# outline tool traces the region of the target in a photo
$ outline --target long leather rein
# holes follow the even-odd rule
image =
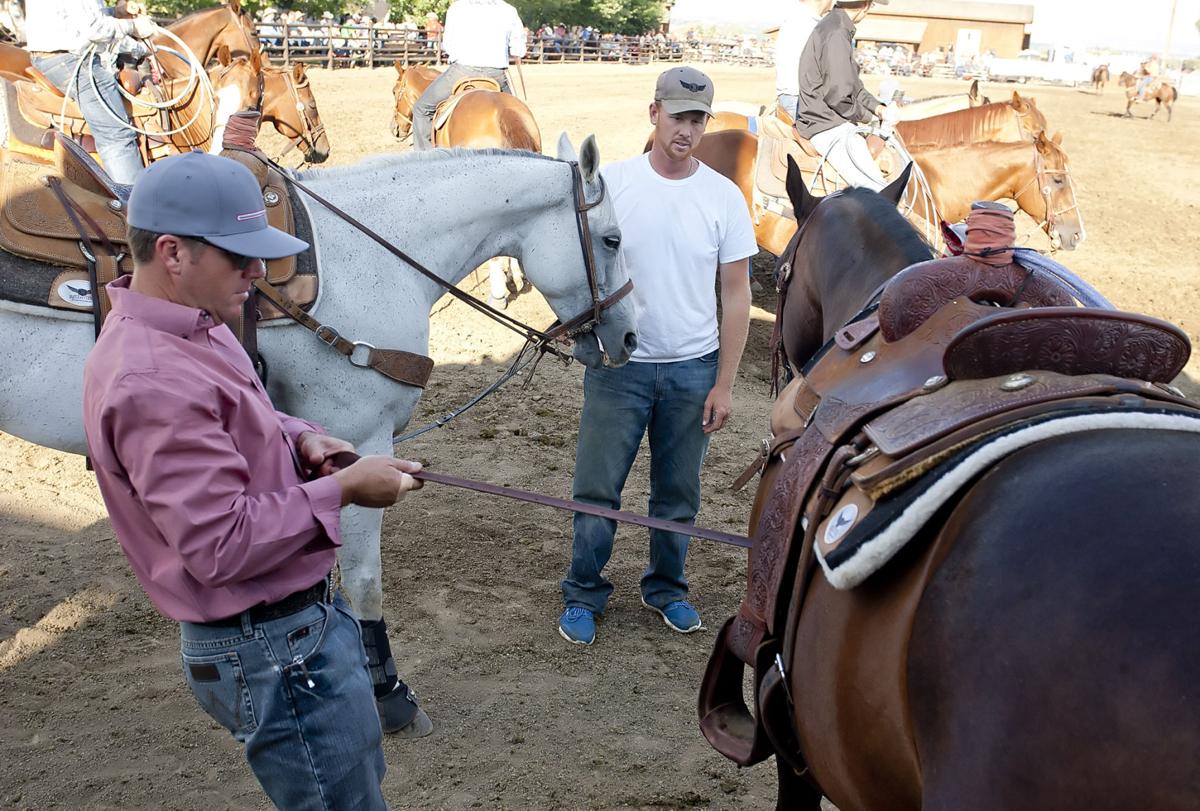
[[[753,542],[747,537],[675,521],[666,520],[522,490],[426,470],[411,475],[416,479],[475,491],[568,511],[598,516],[622,523],[628,523],[668,532],[672,532],[743,548],[750,548]],[[341,469],[362,458],[353,452],[345,451],[333,455],[330,460]]]

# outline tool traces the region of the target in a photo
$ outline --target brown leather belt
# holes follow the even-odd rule
[[[257,624],[274,620],[294,614],[319,602],[329,602],[331,591],[329,577],[327,576],[316,584],[288,595],[273,603],[253,606],[245,611],[227,618],[199,624],[216,627],[238,627],[242,625],[243,617],[246,613],[251,624]]]

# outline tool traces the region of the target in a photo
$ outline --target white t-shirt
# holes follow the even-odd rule
[[[777,76],[777,95],[799,95],[799,63],[802,52],[813,30],[822,18],[804,6],[796,6],[781,25],[777,36],[775,52],[775,60]]]
[[[651,167],[648,153],[604,166],[602,173],[612,198],[621,233],[621,252],[634,286],[632,297],[638,312],[638,347],[630,359],[645,362],[670,362],[693,359],[719,348],[715,285],[718,265],[750,257],[758,251],[749,214],[742,193],[731,181],[701,163],[690,177],[679,180],[665,179]]]
[[[515,8],[502,0],[457,0],[447,9],[443,33],[442,48],[449,56],[450,61],[473,67],[503,69],[509,66],[509,56],[520,58],[526,56],[526,40],[524,27]]]

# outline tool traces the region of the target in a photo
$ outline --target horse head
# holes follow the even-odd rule
[[[289,68],[261,65],[264,88],[262,112],[264,121],[272,124],[278,132],[291,141],[293,145],[302,149],[306,161],[310,163],[320,163],[326,160],[330,153],[330,146],[303,63],[298,63]]]
[[[393,136],[402,140],[410,135],[412,127],[412,115],[413,107],[424,91],[439,74],[436,70],[423,66],[408,67],[404,61],[396,59],[393,65],[398,75],[393,87],[394,105],[391,128]]]
[[[1062,147],[1062,133],[1056,133],[1048,139],[1043,131],[1038,131],[1033,142],[1035,152],[1033,165],[1026,170],[1031,175],[1014,197],[1022,209],[1038,220],[1050,238],[1052,249],[1072,250],[1083,240],[1085,233],[1066,154]]]
[[[202,64],[206,66],[217,57],[219,49],[223,46],[227,46],[234,56],[250,56],[259,51],[261,47],[253,19],[237,0],[232,0],[229,4],[206,9],[187,15],[166,27],[186,43]],[[169,52],[179,47],[170,38],[161,35],[153,39],[154,44],[168,50],[160,55],[167,61],[167,69],[176,74],[188,67]],[[175,60],[180,64],[172,64],[170,60]]]
[[[561,320],[573,319],[580,313],[601,309],[600,317],[591,328],[577,335],[575,340],[574,357],[585,365],[591,367],[623,365],[637,346],[636,315],[632,299],[626,295],[613,303],[598,304],[617,294],[629,280],[620,252],[620,233],[611,198],[599,173],[599,153],[594,137],[589,135],[582,144],[578,155],[564,132],[558,141],[558,159],[572,164],[572,182],[577,188],[576,206],[582,252],[585,265],[591,260],[592,270],[587,271],[591,290],[583,292],[577,280],[561,279],[555,284],[538,278],[539,269],[527,259],[521,262],[528,276],[543,293]],[[554,296],[555,287],[560,293],[557,305]],[[571,284],[570,292],[563,284]]]
[[[224,123],[232,112],[243,110],[261,110],[263,101],[263,85],[259,63],[247,56],[234,56],[228,46],[222,45],[217,51],[218,65],[209,71],[209,78],[212,83],[217,105],[216,124]]]

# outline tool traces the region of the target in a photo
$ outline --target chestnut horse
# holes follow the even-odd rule
[[[1093,88],[1097,94],[1103,94],[1106,85],[1110,80],[1109,65],[1106,63],[1098,66],[1093,70],[1091,81]]]
[[[462,95],[445,125],[434,133],[435,146],[447,147],[522,149],[535,152],[541,152],[540,130],[526,104],[511,94],[484,90],[471,90]],[[406,68],[402,61],[396,60],[394,67],[398,75],[393,88],[394,105],[391,131],[396,138],[405,139],[411,135],[413,106],[427,87],[439,75],[437,70],[423,66]]]
[[[836,591],[815,565],[799,564],[797,576],[779,583],[782,596],[793,595],[779,658],[763,654],[763,672],[782,678],[787,699],[758,708],[773,730],[793,729],[794,738],[771,734],[780,777],[779,808],[817,811],[822,794],[843,811],[956,811],[960,809],[1046,811],[1194,808],[1200,777],[1200,657],[1192,608],[1200,577],[1200,502],[1192,493],[1200,475],[1200,435],[1184,430],[1110,428],[1043,439],[996,461],[945,504],[889,563],[856,588]],[[888,199],[858,188],[809,202],[798,172],[789,187],[796,212],[813,210],[779,265],[791,267],[791,287],[779,319],[788,355],[801,367],[901,268],[930,257],[919,236]],[[722,735],[747,742],[754,719],[728,723]],[[803,777],[791,767],[803,758]]]
[[[935,207],[931,210],[926,199],[919,198],[909,207],[915,223],[937,227],[939,219],[954,223],[965,218],[973,201],[1012,199],[1047,233],[1053,246],[1073,250],[1085,235],[1065,152],[1062,148],[1060,134],[1049,140],[1040,131],[1032,140],[998,143],[968,143],[945,147],[924,147],[909,151],[926,176]],[[754,175],[758,144],[756,136],[743,130],[725,130],[704,135],[693,154],[702,162],[736,183],[752,216],[758,246],[778,257],[796,230],[796,222],[770,210],[755,207]],[[974,110],[946,115],[963,115]]]
[[[234,56],[250,56],[262,50],[253,19],[241,6],[240,0],[230,0],[225,4],[191,13],[166,26],[175,36],[183,40],[206,68],[217,59],[219,49],[225,45]],[[179,46],[168,37],[159,35],[151,40],[160,51],[156,54],[164,70],[173,75],[185,75],[188,69],[187,62],[171,53]]]
[[[1134,103],[1142,100],[1155,102],[1155,108],[1148,118],[1153,119],[1161,108],[1165,107],[1167,114],[1167,122],[1171,121],[1173,104],[1178,99],[1178,93],[1174,85],[1162,77],[1157,78],[1158,85],[1144,100],[1138,97],[1137,87],[1139,82],[1139,78],[1127,72],[1122,72],[1117,85],[1124,88],[1127,102],[1125,113],[1125,117],[1132,117],[1131,109]]]

